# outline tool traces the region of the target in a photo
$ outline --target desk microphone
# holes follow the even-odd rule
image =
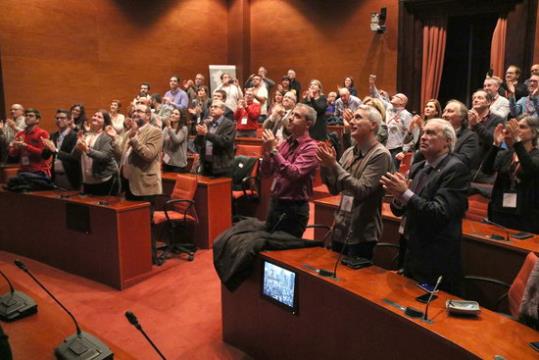
[[[496,223],[492,221],[487,218],[483,218],[480,222],[495,226],[499,228],[505,232],[505,236],[503,238],[499,235],[493,234],[490,235],[490,238],[494,240],[498,240],[509,241],[510,239],[510,233],[506,227],[500,224]]]
[[[14,321],[36,313],[37,313],[37,305],[33,299],[24,293],[19,291],[16,291],[7,276],[0,270],[0,275],[5,279],[9,286],[10,291],[0,297],[0,319],[7,322]]]
[[[113,359],[113,354],[109,348],[94,336],[81,330],[78,323],[72,313],[45,287],[30,271],[23,262],[19,260],[14,260],[15,265],[28,274],[57,304],[70,316],[74,323],[76,328],[76,334],[67,337],[62,344],[55,348],[55,355],[57,359],[64,360],[88,359],[97,360]]]
[[[159,355],[163,360],[167,360],[166,359],[165,357],[153,342],[145,332],[139,322],[136,316],[133,312],[129,311],[125,311],[125,315],[129,322],[139,331],[140,331],[145,338]]]
[[[428,312],[429,306],[432,300],[433,296],[438,289],[442,281],[442,276],[441,274],[438,278],[434,288],[433,289],[430,293],[430,294],[429,298],[426,304],[424,315],[423,314],[423,319],[424,321],[428,321]]]

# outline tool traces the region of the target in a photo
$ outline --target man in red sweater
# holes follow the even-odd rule
[[[261,111],[261,107],[259,103],[254,102],[253,88],[245,89],[244,99],[239,101],[237,109],[234,115],[234,118],[236,122],[237,137],[256,137],[256,132],[258,125],[258,120]]]
[[[38,173],[46,176],[50,178],[50,164],[49,160],[43,159],[42,154],[44,147],[42,139],[49,139],[48,132],[42,129],[38,126],[41,118],[39,111],[37,109],[29,108],[25,110],[25,120],[26,126],[25,130],[20,131],[15,135],[15,139],[10,143],[9,150],[9,155],[13,157],[18,157],[20,162],[21,167],[20,172],[25,172]]]

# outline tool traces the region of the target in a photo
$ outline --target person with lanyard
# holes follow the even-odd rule
[[[441,119],[431,119],[425,126],[420,141],[420,148],[425,160],[414,164],[410,171],[410,182],[400,173],[388,173],[381,178],[381,182],[386,192],[394,197],[390,207],[394,215],[402,217],[399,233],[401,234],[401,262],[404,266],[404,274],[416,281],[435,284],[440,275],[444,278],[439,288],[458,294],[461,274],[461,251],[462,221],[467,208],[467,196],[471,175],[469,170],[464,163],[452,154],[456,141],[456,135],[452,125],[448,121]]]
[[[316,157],[317,142],[309,136],[309,130],[316,121],[317,115],[315,110],[306,104],[297,104],[294,109],[288,125],[289,137],[278,146],[276,138],[271,130],[265,129],[263,135],[263,141],[264,155],[261,166],[262,175],[268,177],[273,175],[273,182],[271,186],[271,196],[266,223],[266,230],[270,232],[283,231],[300,238],[305,230],[309,217],[309,201],[313,193],[313,183],[314,175],[319,163]]]
[[[496,172],[497,174],[488,211],[490,220],[507,227],[539,234],[539,151],[538,147],[539,131],[539,118],[526,115],[518,119],[511,119],[506,126],[499,124],[494,131],[494,140],[483,164],[483,172],[490,174]]]
[[[332,194],[342,193],[341,203],[335,214],[335,224],[332,236],[332,247],[334,251],[342,252],[349,256],[359,256],[364,258],[371,259],[374,246],[382,234],[382,222],[381,211],[384,192],[380,182],[381,177],[388,172],[393,172],[393,161],[389,152],[377,139],[378,130],[382,122],[382,118],[379,112],[373,107],[366,105],[360,105],[353,115],[350,124],[351,135],[355,141],[355,145],[347,149],[337,163],[335,150],[325,142],[319,143],[317,157],[320,162],[322,179]]]
[[[234,154],[234,142],[236,131],[236,126],[234,121],[224,116],[226,106],[224,102],[215,99],[210,107],[210,118],[203,123],[196,126],[197,135],[195,139],[195,143],[200,156],[201,171],[203,175],[217,177],[232,177]]]
[[[529,85],[528,86],[529,95],[522,97],[517,101],[514,93],[510,93],[509,98],[510,113],[512,117],[516,117],[522,115],[532,115],[539,116],[539,75],[532,75],[528,81]]]

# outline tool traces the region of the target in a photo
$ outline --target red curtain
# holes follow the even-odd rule
[[[506,39],[507,19],[504,17],[500,17],[494,30],[491,43],[491,50],[490,59],[491,67],[493,70],[493,74],[498,76],[504,79],[505,63],[505,49]]]
[[[436,18],[430,20],[423,25],[423,49],[422,72],[421,95],[421,105],[422,107],[428,99],[437,98],[439,91],[443,68],[445,52],[447,32],[447,18]]]

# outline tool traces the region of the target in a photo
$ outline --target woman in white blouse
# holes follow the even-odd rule
[[[125,116],[119,112],[121,108],[121,104],[120,100],[114,99],[113,99],[110,106],[110,114],[109,112],[111,119],[113,128],[115,129],[116,133],[120,135],[122,134],[124,130],[124,126]]]

